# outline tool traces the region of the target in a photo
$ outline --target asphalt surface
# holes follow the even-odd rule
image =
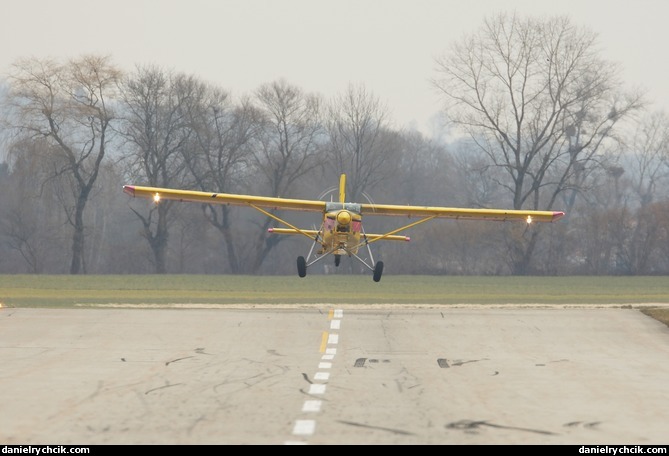
[[[511,307],[416,308],[313,305],[292,308],[140,309],[106,308],[66,309],[0,309],[0,444],[196,444],[336,445],[341,444],[504,444],[667,445],[669,439],[669,328],[633,308],[529,308]]]

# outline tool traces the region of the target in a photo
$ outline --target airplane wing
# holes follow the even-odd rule
[[[328,202],[313,200],[291,199],[285,198],[197,191],[129,185],[125,185],[122,190],[131,196],[151,199],[155,201],[169,200],[256,207],[293,210],[298,211],[325,212]],[[517,210],[495,209],[480,209],[402,205],[358,204],[361,215],[375,215],[413,217],[427,217],[472,220],[544,222],[553,222],[564,216],[564,212],[552,211]]]
[[[554,211],[518,210],[494,209],[478,209],[443,207],[430,207],[426,206],[361,204],[361,214],[368,215],[403,216],[408,217],[429,217],[471,220],[510,221],[543,222],[552,222],[557,220],[564,216],[564,212]]]
[[[284,209],[300,211],[325,212],[326,202],[320,201],[293,199],[236,194],[182,190],[165,188],[125,185],[122,190],[131,196],[152,199],[156,202],[162,200],[169,200],[207,203],[208,204],[226,204],[230,205]]]

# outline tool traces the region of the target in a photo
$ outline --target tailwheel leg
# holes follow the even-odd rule
[[[305,277],[306,275],[306,261],[304,257],[300,255],[297,259],[297,265],[298,273],[299,277]]]
[[[378,261],[380,262],[377,262],[374,268],[373,275],[373,279],[376,283],[380,281],[383,270],[384,265],[382,261]]]
[[[341,255],[335,254],[334,257],[334,263],[337,268],[340,264],[341,259]]]

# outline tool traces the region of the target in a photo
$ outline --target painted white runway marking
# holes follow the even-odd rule
[[[314,377],[315,380],[328,380],[330,375],[329,373],[325,372],[317,372]]]
[[[336,347],[328,347],[323,345],[336,345],[339,341],[339,334],[329,334],[324,331],[319,351],[324,352],[318,365],[318,369],[331,369],[333,362],[328,362],[333,360],[337,352]],[[316,426],[316,420],[296,420],[293,429],[293,435],[300,436],[310,436],[314,433]],[[321,412],[322,401],[311,399],[304,402],[302,408],[302,413],[316,413]],[[341,326],[341,319],[343,316],[343,310],[336,309],[330,312],[330,329],[338,330]],[[326,391],[327,383],[314,383],[309,386],[308,395],[323,395]],[[314,376],[314,380],[327,382],[330,377],[330,372],[317,371]],[[306,445],[308,442],[300,441],[286,441],[285,445]],[[327,344],[325,344],[325,338],[327,334]]]
[[[293,432],[294,435],[312,435],[315,429],[316,424],[314,420],[297,420],[294,427]]]
[[[326,389],[326,385],[324,384],[313,384],[309,386],[308,394],[324,394]]]
[[[321,409],[322,401],[318,400],[306,400],[303,405],[302,411],[305,412],[319,412]]]

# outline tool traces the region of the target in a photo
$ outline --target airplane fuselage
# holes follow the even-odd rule
[[[322,248],[319,254],[330,252],[336,255],[346,255],[357,254],[362,232],[362,218],[360,214],[352,211],[350,207],[348,209],[344,208],[327,211],[324,216],[322,231],[321,235],[323,240],[321,242]],[[343,206],[341,203],[331,203],[334,205]]]

